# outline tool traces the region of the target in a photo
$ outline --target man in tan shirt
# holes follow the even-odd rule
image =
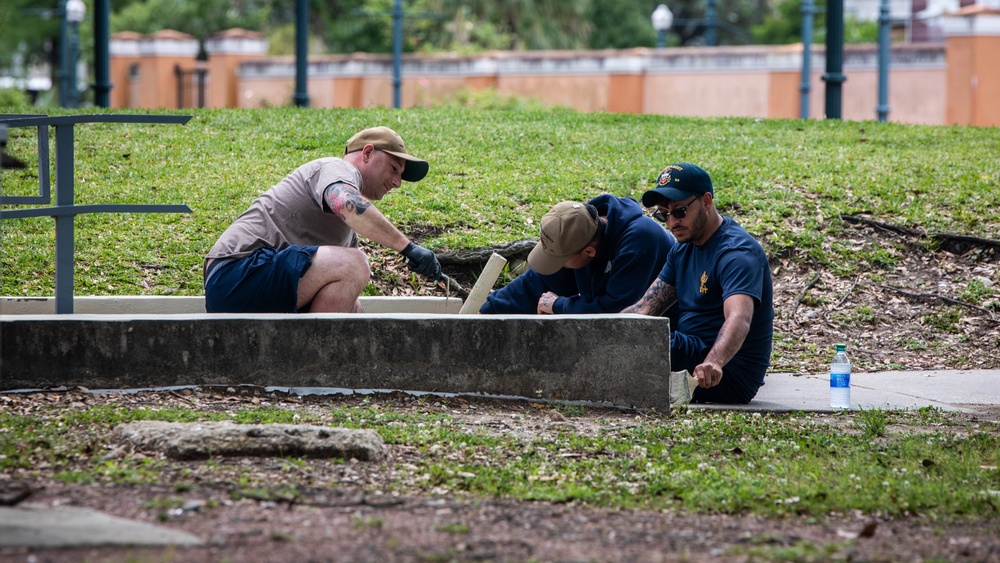
[[[434,253],[414,244],[393,225],[373,204],[401,185],[402,180],[417,182],[427,174],[429,163],[407,153],[403,140],[397,133],[386,127],[374,127],[358,132],[347,143],[343,158],[329,157],[314,160],[301,166],[259,197],[221,236],[207,255],[204,270],[207,312],[363,312],[358,298],[371,276],[367,258],[358,247],[359,235],[405,255],[411,269],[433,280],[440,278],[441,267]]]

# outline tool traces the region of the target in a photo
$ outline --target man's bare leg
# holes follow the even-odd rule
[[[299,281],[297,305],[301,311],[308,305],[309,312],[363,312],[358,298],[370,279],[371,273],[367,258],[362,251],[355,248],[328,246],[320,246],[314,256],[310,267]]]

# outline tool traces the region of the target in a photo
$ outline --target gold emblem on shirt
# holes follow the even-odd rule
[[[707,289],[706,283],[708,279],[707,272],[703,272],[702,276],[701,277],[701,281],[700,292],[704,294],[708,292],[708,287]]]

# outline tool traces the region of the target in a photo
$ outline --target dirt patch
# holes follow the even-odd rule
[[[224,491],[199,490],[192,498],[202,502],[216,496],[220,503],[212,508],[180,510],[162,520],[142,504],[148,499],[171,494],[170,488],[72,487],[47,488],[38,500],[49,503],[78,504],[121,516],[182,529],[205,539],[207,546],[182,550],[121,548],[33,551],[31,561],[187,561],[194,562],[247,561],[274,562],[311,561],[749,561],[761,547],[788,549],[790,560],[835,561],[1000,561],[1000,527],[994,525],[939,526],[904,520],[886,520],[856,515],[832,518],[818,525],[797,519],[778,520],[714,515],[684,515],[654,512],[596,509],[540,502],[466,501],[442,497],[378,497],[325,489],[316,495],[317,505],[289,505],[247,500],[227,501]],[[14,560],[29,553],[27,549],[2,553]]]
[[[460,493],[428,494],[389,493],[390,486],[422,452],[404,445],[391,445],[384,464],[316,459],[295,467],[274,458],[230,458],[214,460],[211,471],[200,460],[175,464],[173,472],[162,472],[162,485],[73,485],[55,479],[51,468],[34,467],[32,481],[0,482],[7,491],[25,483],[35,492],[25,501],[52,506],[82,506],[119,516],[187,531],[203,539],[206,546],[181,550],[122,548],[39,550],[0,549],[0,559],[18,561],[399,561],[765,561],[781,548],[791,561],[1000,561],[1000,520],[937,524],[914,518],[893,518],[861,513],[775,519],[744,516],[605,509],[577,505],[471,498]],[[297,398],[257,388],[242,388],[233,393],[212,389],[96,395],[73,391],[4,396],[3,406],[11,412],[56,418],[62,410],[99,405],[176,408],[215,412],[256,405],[293,409],[305,419],[321,418],[332,406],[373,407],[396,413],[448,414],[455,427],[515,437],[527,443],[538,436],[568,431],[595,436],[611,426],[626,428],[644,423],[646,414],[614,409],[585,409],[568,416],[548,405],[524,401],[455,398],[424,400],[401,394]],[[257,499],[231,496],[241,475],[249,470],[277,489],[284,486],[294,493]],[[966,432],[968,424],[1000,421],[1000,407],[955,414],[957,424],[948,425],[943,431]],[[122,451],[94,451],[112,462]],[[817,422],[834,422],[832,416],[820,416]],[[888,433],[904,430],[890,426]]]

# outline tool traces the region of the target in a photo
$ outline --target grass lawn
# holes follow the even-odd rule
[[[382,123],[403,134],[409,151],[430,161],[430,174],[419,184],[408,184],[377,205],[403,230],[435,250],[476,248],[537,236],[537,221],[552,204],[565,199],[585,200],[604,192],[639,198],[667,163],[691,161],[709,170],[716,186],[718,206],[759,238],[771,258],[815,261],[844,276],[891,266],[892,253],[884,248],[859,252],[842,234],[841,214],[866,214],[875,220],[927,231],[990,237],[1000,230],[1000,128],[937,127],[868,122],[684,118],[644,115],[586,114],[563,110],[497,111],[443,109],[423,110],[337,110],[284,108],[263,110],[190,110],[182,113],[195,116],[187,125],[90,124],[76,127],[76,204],[121,203],[188,204],[193,214],[95,214],[76,217],[76,295],[200,295],[202,258],[225,228],[259,195],[300,164],[317,157],[342,154],[344,141],[358,129]],[[53,220],[42,218],[3,221],[1,295],[45,296],[54,294]],[[31,195],[38,192],[34,129],[16,128],[8,150],[30,164],[26,171],[3,171],[3,195]]]

